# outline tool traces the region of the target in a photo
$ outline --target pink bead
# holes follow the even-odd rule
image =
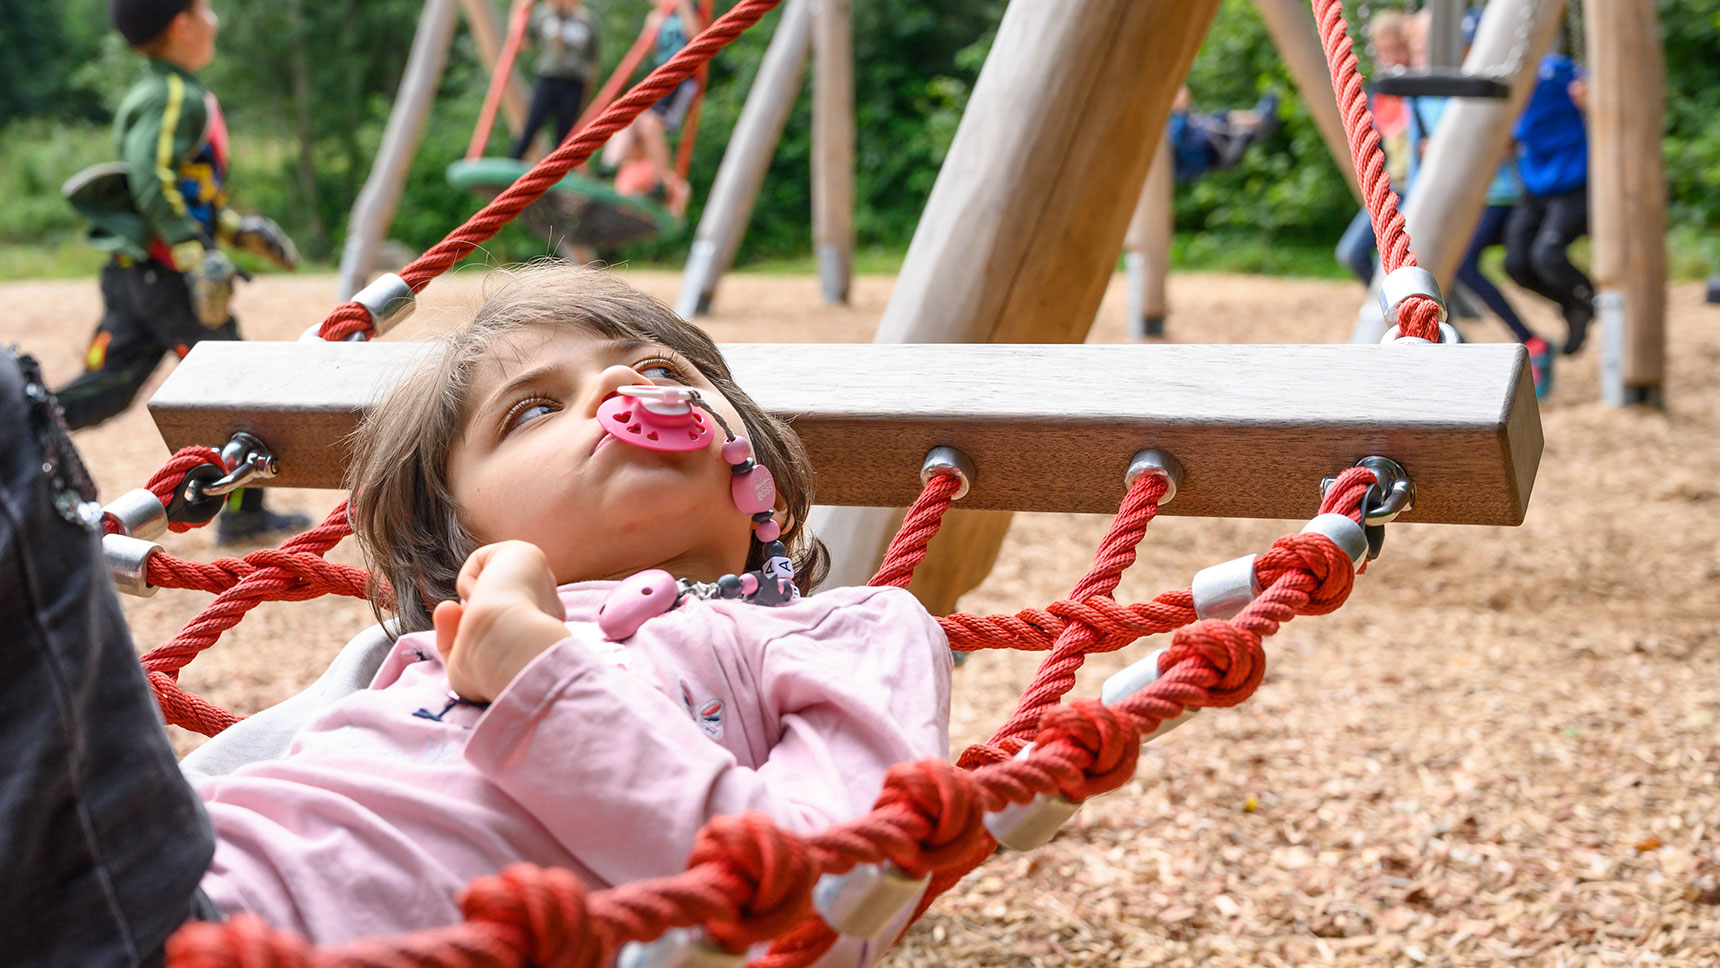
[[[665,416],[652,413],[640,400],[618,394],[600,404],[597,417],[601,427],[618,440],[655,451],[692,451],[708,445],[713,435],[710,422],[703,411],[692,409],[690,418],[685,414]]]
[[[651,569],[634,575],[619,583],[606,597],[598,612],[597,623],[607,638],[618,642],[630,637],[649,619],[667,612],[674,606],[677,596],[677,584],[672,575],[660,569]]]
[[[754,531],[760,543],[768,543],[776,540],[780,535],[780,527],[776,521],[772,520],[758,525]]]
[[[775,503],[776,491],[773,478],[769,470],[760,464],[745,474],[732,476],[731,491],[733,499],[738,509],[747,514],[753,514],[772,509]]]
[[[721,449],[721,455],[724,462],[732,466],[743,462],[752,456],[752,450],[749,442],[744,437],[724,442]]]
[[[742,591],[743,595],[750,595],[756,592],[759,586],[758,578],[755,573],[748,572],[741,575]]]

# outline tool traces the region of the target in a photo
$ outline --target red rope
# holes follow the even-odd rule
[[[334,593],[365,597],[364,573],[358,569],[326,562],[320,557],[350,533],[344,501],[321,525],[288,540],[280,548],[254,552],[238,563],[219,562],[202,566],[158,554],[152,557],[149,572],[150,583],[171,587],[190,587],[219,592],[215,600],[192,619],[174,638],[145,654],[141,659],[168,722],[212,736],[240,718],[178,688],[177,672],[263,601],[299,601]]]
[[[1070,597],[1076,602],[1111,595],[1123,573],[1135,561],[1135,549],[1158,510],[1158,503],[1168,491],[1168,483],[1160,476],[1143,474],[1132,484],[1120,510],[1100,544],[1093,566],[1078,584]],[[1088,650],[1101,638],[1101,632],[1085,622],[1070,622],[1063,630],[1009,719],[993,736],[990,743],[1006,753],[1013,753],[1033,730],[1042,712],[1060,699],[1075,684],[1075,674]]]
[[[671,927],[702,924],[712,940],[735,951],[772,936],[784,936],[764,962],[776,968],[807,965],[829,946],[833,934],[805,913],[816,876],[887,860],[909,872],[936,872],[919,912],[996,847],[980,822],[984,813],[1054,792],[1078,800],[1116,788],[1133,774],[1141,737],[1191,707],[1234,705],[1253,693],[1265,673],[1262,640],[1296,615],[1328,613],[1346,599],[1356,574],[1346,554],[1322,534],[1281,537],[1256,566],[1267,590],[1234,618],[1181,625],[1161,661],[1161,678],[1114,707],[1087,700],[1058,705],[1085,653],[1140,631],[1151,619],[1108,600],[1166,489],[1162,479],[1146,476],[1134,486],[1063,613],[959,621],[963,631],[995,625],[1006,640],[1031,646],[1055,635],[1050,654],[1023,699],[990,746],[971,748],[960,769],[936,760],[894,766],[871,814],[803,839],[779,830],[762,817],[714,818],[705,825],[686,872],[672,877],[626,885],[589,895],[571,872],[519,866],[474,882],[462,898],[463,924],[404,938],[366,941],[322,953],[245,915],[222,924],[193,923],[177,932],[168,948],[173,966],[262,965],[552,965],[585,968],[605,963],[624,941],[652,939]],[[1361,130],[1367,110],[1337,0],[1315,0],[1322,34],[1387,270],[1414,263],[1380,158],[1377,132]],[[949,504],[942,488],[927,487],[898,540],[901,561],[889,570],[888,583],[906,583]],[[1354,468],[1338,478],[1321,507],[1360,520],[1360,502],[1374,479],[1372,472]],[[449,253],[474,245],[462,229],[403,272],[415,290],[453,261]],[[1404,306],[1403,334],[1434,338],[1431,302],[1419,298]],[[1159,597],[1153,619],[1182,624],[1189,608],[1183,592]],[[683,58],[677,57],[600,119],[599,128],[647,96],[647,86]],[[348,304],[324,322],[325,338],[338,338],[369,324],[340,317]],[[554,153],[570,167],[583,159],[576,139]],[[543,164],[497,199],[540,194],[521,187],[546,168]],[[1027,759],[1006,758],[1032,732],[1035,749]],[[220,597],[234,596],[265,573],[265,568],[244,577]],[[508,206],[491,203],[465,229]],[[715,25],[681,53],[688,54],[716,29]],[[339,530],[333,517],[315,532]],[[189,625],[179,638],[197,640]]]
[[[1379,136],[1368,105],[1366,91],[1345,22],[1342,0],[1314,0],[1315,16],[1352,155],[1376,237],[1384,271],[1388,273],[1399,268],[1416,265],[1404,219],[1398,207],[1399,197],[1392,191]],[[1400,335],[1438,341],[1438,307],[1431,299],[1415,295],[1399,306]]]
[[[180,449],[151,477],[146,486],[166,508],[171,504],[177,491],[190,471],[206,463],[219,469],[223,467],[218,454],[208,447],[194,446]],[[106,515],[103,522],[104,531],[111,534],[121,532],[120,522],[111,515]],[[169,522],[168,526],[171,531],[181,533],[198,526],[190,523]]]
[[[943,518],[963,483],[954,474],[935,474],[926,481],[922,491],[908,511],[901,526],[889,545],[879,570],[868,582],[869,586],[879,587],[884,586],[907,587],[918,565],[926,558],[929,544],[941,528]]]
[[[1354,572],[1344,554],[1323,535],[1292,535],[1273,545],[1280,576],[1233,621],[1207,620],[1178,631],[1163,661],[1163,677],[1112,708],[1087,699],[1047,708],[1040,714],[1031,757],[987,763],[967,772],[937,759],[893,766],[871,813],[806,838],[784,833],[759,816],[714,818],[701,833],[687,872],[588,894],[571,872],[520,865],[474,883],[462,898],[463,924],[415,935],[355,943],[322,951],[245,915],[221,924],[194,923],[180,930],[169,944],[169,963],[177,968],[228,966],[401,966],[594,965],[605,962],[625,941],[652,939],[671,927],[703,925],[711,939],[734,950],[795,927],[764,963],[777,968],[809,964],[828,943],[829,932],[806,913],[809,892],[819,873],[843,873],[859,863],[891,862],[910,872],[935,871],[933,897],[996,847],[981,823],[984,813],[1050,793],[1083,799],[1121,786],[1133,773],[1141,737],[1189,708],[1235,704],[1252,692],[1264,675],[1262,640],[1295,615],[1330,609],[1348,593]],[[1162,484],[1132,491],[1135,496],[1162,488]]]
[[[400,275],[415,293],[491,237],[623,127],[669,92],[776,5],[781,0],[741,0],[590,124],[575,134],[441,241],[403,269]],[[337,306],[320,326],[319,337],[331,341],[343,340],[355,333],[373,334],[374,328],[368,311],[356,301]]]

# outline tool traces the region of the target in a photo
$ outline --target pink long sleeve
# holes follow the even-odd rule
[[[951,663],[942,629],[909,594],[895,589],[835,589],[780,608],[695,600],[648,622],[624,645],[603,641],[592,619],[613,582],[565,586],[569,637],[531,663],[487,710],[449,702],[446,674],[429,635],[404,635],[367,689],[348,696],[298,734],[286,758],[253,764],[198,784],[218,836],[216,857],[202,887],[227,912],[250,911],[323,944],[449,924],[459,918],[455,898],[469,881],[520,861],[572,869],[594,889],[682,870],[699,826],[712,815],[762,809],[791,830],[810,831],[864,813],[876,798],[886,770],[897,761],[946,756]],[[864,964],[879,949],[857,941],[833,950],[825,964]]]
[[[533,816],[594,874],[609,884],[682,870],[699,828],[710,816],[762,810],[785,828],[807,833],[866,812],[878,794],[884,773],[893,763],[929,756],[946,757],[950,654],[940,629],[913,597],[896,590],[843,589],[785,609],[693,602],[648,624],[622,656],[604,656],[587,624],[528,666],[479,719],[466,746],[466,760]]]

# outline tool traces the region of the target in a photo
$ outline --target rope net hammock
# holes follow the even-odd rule
[[[285,966],[599,966],[633,943],[631,965],[734,965],[754,944],[773,942],[760,968],[795,968],[815,962],[838,938],[827,905],[815,905],[814,895],[893,879],[920,887],[914,918],[1004,842],[1043,842],[1081,801],[1119,787],[1132,777],[1141,744],[1197,708],[1236,705],[1253,693],[1264,673],[1263,639],[1295,616],[1329,614],[1346,600],[1367,549],[1356,544],[1389,482],[1372,467],[1351,467],[1330,482],[1311,527],[1246,560],[1242,585],[1258,592],[1229,617],[1204,617],[1193,589],[1170,590],[1146,602],[1124,605],[1111,597],[1152,520],[1176,490],[1174,461],[1135,475],[1089,569],[1064,600],[1007,616],[952,615],[938,620],[956,651],[1002,648],[1048,653],[1028,689],[990,740],[966,749],[956,764],[927,759],[893,766],[871,813],[810,836],[791,835],[759,815],[714,818],[703,827],[684,873],[592,892],[570,871],[521,864],[472,882],[460,899],[464,922],[443,929],[322,948],[249,916],[184,926],[168,944],[169,964],[178,968]],[[151,552],[141,566],[149,585],[212,591],[215,600],[142,662],[167,722],[211,736],[241,719],[178,686],[178,672],[262,601],[302,601],[327,594],[366,596],[367,573],[322,557],[351,531],[344,502],[316,527],[273,548],[202,564]],[[414,293],[486,240],[644,110],[703,66],[780,0],[743,0],[400,274]],[[1338,0],[1314,0],[1317,23],[1387,273],[1414,265]],[[953,470],[930,475],[870,584],[906,587],[965,481]],[[1172,633],[1171,645],[1119,674],[1131,687],[1105,700],[1064,700],[1086,655],[1119,650],[1145,635]],[[148,483],[145,498],[182,511],[189,481],[210,483],[229,471],[220,454],[203,446],[178,451]],[[1441,308],[1432,296],[1411,291],[1397,307],[1401,336],[1437,342]],[[376,315],[361,302],[349,302],[334,309],[317,330],[325,340],[363,339],[376,334]],[[176,532],[214,518],[208,515],[169,515]],[[126,523],[109,513],[107,532],[128,534]]]

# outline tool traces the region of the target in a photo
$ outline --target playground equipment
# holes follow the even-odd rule
[[[722,275],[731,267],[773,153],[800,90],[807,54],[815,50],[814,95],[813,197],[814,239],[822,293],[828,303],[846,303],[852,274],[854,133],[850,0],[787,0],[719,167],[688,255],[676,310],[689,318],[709,312]]]
[[[1509,96],[1511,79],[1517,72],[1517,65],[1508,63],[1500,68],[1488,70],[1469,70],[1461,65],[1463,53],[1462,20],[1469,5],[1465,0],[1428,0],[1425,9],[1429,15],[1428,65],[1420,69],[1396,68],[1378,73],[1369,81],[1373,90],[1382,94],[1407,97],[1505,98]],[[1519,25],[1517,56],[1527,41],[1527,21]],[[1358,10],[1364,23],[1371,13],[1370,5],[1364,1]],[[1415,0],[1405,3],[1405,12],[1415,12]]]
[[[491,72],[491,82],[465,163],[456,162],[449,171],[450,182],[486,195],[500,191],[530,167],[502,159],[481,158],[498,109],[516,130],[524,121],[524,91],[512,69],[527,23],[530,0],[515,0],[504,38],[490,0],[426,0],[385,132],[371,170],[353,208],[340,265],[339,298],[348,299],[367,281],[399,198],[446,62],[455,29],[463,13],[482,59]],[[570,174],[551,196],[526,214],[527,223],[558,244],[589,245],[622,244],[679,226],[680,218],[653,201],[621,195],[594,179]],[[609,103],[635,70],[655,39],[655,26],[647,25],[575,127],[584,127]],[[684,123],[675,167],[685,177],[697,128],[698,104],[696,100]],[[708,23],[711,0],[700,3]],[[699,98],[703,95],[704,79],[701,68]],[[662,9],[674,5],[670,0],[657,3]]]
[[[1660,59],[1656,12],[1650,0],[1624,0],[1618,3],[1589,1],[1585,13],[1590,75],[1590,194],[1597,318],[1602,327],[1600,360],[1603,398],[1613,405],[1661,402],[1664,376],[1665,244],[1664,170],[1658,142],[1664,99],[1664,69]],[[1459,101],[1448,109],[1424,156],[1416,191],[1404,209],[1421,265],[1448,284],[1468,244],[1483,205],[1488,180],[1510,150],[1510,128],[1532,88],[1540,59],[1551,47],[1566,5],[1562,0],[1492,0],[1482,18],[1465,70],[1494,73],[1514,66],[1509,98]],[[1372,295],[1360,310],[1351,338],[1359,343],[1377,341],[1386,329]]]
[[[1162,336],[1169,309],[1167,297],[1168,257],[1173,231],[1173,182],[1166,152],[1158,152],[1125,236],[1124,259],[1128,282],[1127,327],[1132,338]],[[1359,202],[1362,198],[1320,40],[1307,4],[1299,0],[1255,0],[1257,8],[1332,157]]]
[[[521,215],[523,221],[560,249],[576,251],[624,245],[680,228],[681,216],[651,198],[620,193],[607,181],[571,172]],[[531,165],[515,159],[484,156],[498,105],[514,75],[513,69],[528,24],[532,0],[517,0],[510,15],[508,36],[493,59],[490,85],[465,158],[450,164],[447,174],[450,184],[491,198],[530,170]],[[576,130],[600,114],[633,74],[657,38],[659,20],[651,18],[575,124]],[[696,74],[697,88],[686,114],[676,158],[676,173],[684,181],[689,171],[706,83],[704,68]],[[656,5],[659,18],[674,8],[675,0],[662,0]],[[703,0],[699,14],[708,22],[712,0]],[[480,13],[473,21],[490,19]]]
[[[738,374],[767,408],[794,415],[834,500],[903,503],[918,468],[923,487],[876,583],[907,584],[954,499],[964,495],[980,506],[1091,510],[1123,503],[1093,567],[1066,602],[1005,617],[950,616],[943,624],[955,648],[1012,647],[1051,652],[1028,695],[991,742],[971,749],[958,767],[922,762],[893,771],[874,814],[805,839],[750,821],[713,821],[685,875],[589,894],[567,873],[515,867],[474,884],[465,899],[468,922],[422,938],[382,940],[322,956],[248,918],[184,928],[169,954],[176,964],[245,963],[400,963],[433,953],[445,963],[604,963],[620,946],[625,965],[738,965],[740,949],[777,935],[772,964],[806,965],[846,933],[913,898],[899,886],[931,883],[915,914],[1002,842],[1021,850],[1044,842],[1085,798],[1126,781],[1140,743],[1182,720],[1185,709],[1238,702],[1260,682],[1260,639],[1294,616],[1335,609],[1391,519],[1507,524],[1521,521],[1540,451],[1539,422],[1520,347],[1440,345],[1438,299],[1414,261],[1382,178],[1337,0],[1319,0],[1321,35],[1351,121],[1349,137],[1375,218],[1391,288],[1386,308],[1406,338],[1389,347],[964,347],[783,347],[731,349]],[[1129,214],[1115,199],[1137,197],[1180,70],[1108,84],[1142,56],[1186,69],[1217,0],[1074,0],[1011,7],[949,157],[916,238],[879,342],[903,342],[941,322],[948,337],[1078,337],[1103,288]],[[745,0],[437,247],[335,310],[316,331],[328,343],[200,345],[152,405],[166,432],[218,443],[232,430],[255,430],[223,450],[184,448],[139,498],[110,505],[110,543],[137,589],[166,585],[220,590],[216,605],[145,662],[170,720],[220,729],[234,718],[179,691],[172,674],[263,598],[362,593],[362,574],[320,560],[344,530],[344,511],[282,548],[207,567],[177,561],[150,547],[170,504],[201,504],[224,483],[312,483],[340,459],[337,424],[350,421],[411,349],[343,342],[382,332],[409,307],[413,294],[560,180],[576,164],[774,4]],[[1190,589],[1130,607],[1109,598],[1149,520],[1175,497],[1192,513],[1306,514],[1323,491],[1313,523],[1260,557],[1203,571]],[[1103,703],[1059,704],[1082,657],[1184,625],[1168,652],[1148,657],[1107,686]],[[990,158],[1002,178],[973,178],[961,162]],[[308,403],[306,373],[339,374]],[[1117,377],[1118,386],[1091,384],[1094,368]]]

